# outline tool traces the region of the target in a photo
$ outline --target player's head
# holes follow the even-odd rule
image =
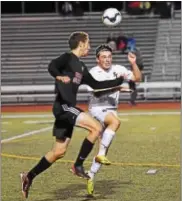
[[[68,41],[70,49],[73,51],[73,50],[77,50],[79,52],[79,56],[87,56],[90,48],[89,35],[85,32],[73,32],[70,36],[69,41]]]
[[[101,45],[96,48],[96,60],[99,66],[104,69],[106,70],[110,68],[112,64],[112,49],[109,45],[105,44]]]

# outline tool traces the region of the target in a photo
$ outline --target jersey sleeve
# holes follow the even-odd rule
[[[62,75],[62,73],[68,60],[68,54],[64,53],[66,54],[64,54],[57,58],[52,60],[48,66],[48,71],[51,75],[51,77],[52,75],[55,79],[57,75],[58,76]]]
[[[101,72],[100,74],[97,69],[92,68],[89,72],[95,80],[100,81],[104,81],[106,79]]]
[[[104,89],[117,86],[121,85],[123,83],[124,79],[123,77],[116,78],[115,80],[105,81],[99,81],[94,78],[88,71],[87,68],[84,68],[82,83],[82,84],[86,84],[90,86],[91,88],[96,89]]]
[[[91,68],[93,69],[89,70],[89,72],[95,80],[99,81],[102,80],[101,77],[97,71],[97,70],[94,69],[96,68]],[[91,92],[94,90],[89,86],[87,84],[87,91]]]

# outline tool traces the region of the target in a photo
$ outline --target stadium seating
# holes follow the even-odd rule
[[[2,38],[1,45],[1,80],[2,86],[19,86],[38,85],[45,86],[53,84],[55,80],[47,73],[47,67],[50,60],[58,56],[62,53],[68,50],[67,40],[71,32],[76,31],[85,31],[90,34],[91,42],[91,50],[89,56],[82,59],[87,65],[90,68],[96,64],[94,48],[101,43],[105,43],[108,35],[112,32],[119,36],[120,31],[128,34],[133,33],[136,38],[137,45],[140,49],[143,55],[144,65],[144,69],[143,73],[151,84],[157,81],[178,81],[181,76],[179,47],[180,43],[180,29],[181,27],[179,15],[175,15],[177,19],[139,18],[124,15],[124,18],[120,26],[111,28],[105,27],[100,20],[101,13],[90,13],[81,18],[77,19],[71,17],[65,18],[54,15],[50,16],[33,15],[28,17],[16,17],[10,16],[1,18],[1,34]],[[11,93],[13,92],[2,93],[2,103],[10,104],[11,103],[47,103],[53,101],[54,95],[52,92],[43,92],[35,93],[27,91],[27,94]],[[138,99],[143,100],[163,99],[167,98],[174,99],[178,97],[179,89],[172,86],[167,88],[170,84],[160,88],[158,86],[153,89],[151,85],[148,89],[140,89]],[[121,55],[120,51],[113,54],[113,62],[129,67],[126,55]],[[78,100],[84,101],[88,98],[89,94],[85,92],[79,93]],[[128,95],[125,96],[128,100]]]
[[[120,26],[112,28],[105,27],[102,23],[100,15],[98,15],[88,16],[81,19],[65,18],[56,16],[50,17],[46,17],[2,18],[1,28],[2,40],[1,44],[2,50],[2,59],[1,63],[2,71],[2,85],[17,85],[22,84],[26,85],[31,84],[49,84],[53,83],[53,79],[49,75],[47,71],[47,66],[50,60],[58,56],[62,53],[68,50],[67,40],[71,32],[76,31],[85,31],[90,34],[91,42],[91,48],[90,55],[86,58],[83,59],[89,68],[95,65],[95,55],[94,50],[96,46],[102,43],[105,43],[107,37],[110,32],[113,32],[119,35],[121,30],[128,34],[133,33],[136,38],[137,45],[140,49],[143,55],[144,65],[144,75],[150,75],[152,71],[156,41],[158,20],[154,18],[140,19],[124,18]],[[121,55],[119,52],[113,55],[114,63],[119,63],[129,68],[126,55]]]
[[[153,69],[151,77],[151,81],[173,81],[180,80],[181,78],[181,55],[180,51],[181,35],[181,20],[179,19],[160,19],[158,29],[157,43],[156,47],[155,58]]]

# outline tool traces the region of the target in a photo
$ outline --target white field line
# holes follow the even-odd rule
[[[124,122],[128,122],[130,120],[125,118],[120,118],[119,117],[120,121]]]
[[[142,116],[148,115],[146,116],[155,115],[179,115],[182,113],[180,112],[135,112],[131,113],[118,113],[119,116],[139,116],[144,115]],[[47,131],[53,128],[51,127],[53,126],[37,130],[32,131],[19,135],[2,140],[1,139],[1,143],[3,143],[14,140],[15,139],[17,139],[32,135]],[[52,115],[44,115],[46,114],[40,115],[41,114],[35,115],[30,115],[32,114],[27,115],[23,115],[19,114],[20,115],[3,115],[0,117],[5,118],[39,118],[52,117]]]
[[[0,123],[6,125],[12,123],[10,122],[2,122]]]
[[[169,112],[139,112],[125,113],[119,112],[118,115],[121,116],[142,116],[140,115],[144,116],[157,115],[179,115],[181,114],[180,110],[179,112],[171,112],[167,111]],[[14,115],[4,115],[0,116],[3,118],[1,119],[16,118],[38,118],[53,117],[53,115],[49,114],[45,114],[47,115],[43,114],[42,115],[40,114],[30,114],[26,115],[18,114],[20,115],[16,114]]]
[[[2,120],[3,119],[14,118],[42,118],[49,117],[53,117],[53,115],[49,114],[27,114],[29,115],[15,114],[16,115],[13,114],[11,115],[1,115]]]
[[[117,114],[120,116],[143,116],[158,115],[179,115],[182,113],[180,112],[140,112],[126,113],[121,113],[121,112]]]
[[[29,124],[43,124],[50,123],[54,123],[54,120],[49,120],[45,121],[47,120],[41,120],[43,121],[39,120],[34,121],[30,120],[29,121],[25,121],[22,123]]]
[[[1,140],[1,143],[5,143],[13,140],[25,137],[33,135],[47,131],[53,128],[51,127],[53,126],[51,126],[37,130],[32,131],[22,134],[15,136],[5,139]]]

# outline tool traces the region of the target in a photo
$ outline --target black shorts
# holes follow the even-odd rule
[[[53,113],[55,117],[55,120],[53,130],[53,137],[54,135],[57,139],[64,140],[67,138],[71,138],[72,136],[73,129],[77,118],[80,113],[83,112],[82,110],[76,107],[70,107],[66,104],[60,104],[59,102],[55,102],[53,108]]]

